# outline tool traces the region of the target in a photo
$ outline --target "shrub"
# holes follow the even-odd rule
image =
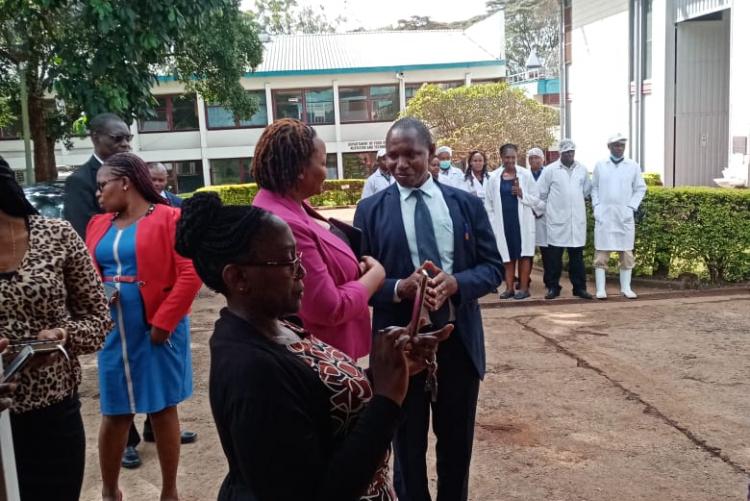
[[[310,204],[317,207],[332,207],[356,205],[360,198],[364,185],[364,180],[356,179],[347,180],[329,180],[324,183],[324,192],[309,199]],[[247,184],[220,185],[201,188],[197,191],[213,191],[218,193],[224,203],[230,205],[250,205],[259,188],[254,182]]]
[[[681,188],[668,188],[651,186],[641,205],[637,220],[635,250],[637,263],[636,274],[676,277],[684,273],[692,273],[707,279],[712,283],[737,282],[750,279],[750,190],[739,190],[691,187]],[[589,239],[586,251],[587,261],[593,258],[593,218],[589,208]],[[614,255],[612,264],[616,266]]]
[[[643,178],[647,186],[663,186],[660,174],[656,173],[644,173]]]

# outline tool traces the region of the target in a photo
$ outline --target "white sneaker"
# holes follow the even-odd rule
[[[596,268],[595,270],[596,292],[596,299],[607,299],[606,286],[606,269]]]
[[[624,270],[626,269],[620,269],[620,278],[621,294],[629,299],[636,299],[638,296],[631,288],[632,269]]]

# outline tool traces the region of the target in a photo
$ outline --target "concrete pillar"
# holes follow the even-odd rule
[[[205,109],[205,102],[201,94],[197,94],[197,102],[199,126],[200,144],[202,167],[204,183],[205,187],[211,185],[210,165],[207,153],[207,125]]]
[[[336,143],[337,171],[337,179],[343,179],[344,174],[343,169],[342,144],[341,122],[340,115],[339,90],[339,85],[338,80],[333,80],[332,84],[333,86],[334,114],[334,119]]]

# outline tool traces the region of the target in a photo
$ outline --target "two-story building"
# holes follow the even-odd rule
[[[360,178],[370,174],[376,150],[383,146],[387,129],[422,83],[436,83],[446,88],[504,79],[506,71],[504,56],[504,15],[499,12],[464,30],[361,32],[338,34],[288,35],[271,37],[265,44],[262,65],[241,79],[243,87],[256,96],[259,103],[258,111],[248,120],[237,121],[230,110],[206,101],[200,95],[186,94],[182,84],[164,76],[152,91],[158,103],[155,118],[132,125],[133,150],[148,162],[161,161],[171,168],[171,184],[177,192],[192,191],[204,185],[252,181],[250,165],[255,146],[265,126],[277,118],[292,117],[313,125],[327,146],[329,178]],[[80,165],[90,157],[93,148],[89,139],[76,139],[71,151],[58,146],[56,157],[59,165]],[[0,139],[0,153],[17,169],[24,169],[23,144],[16,136]]]

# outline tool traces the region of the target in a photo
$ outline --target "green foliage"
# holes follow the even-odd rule
[[[364,185],[364,179],[347,179],[343,180],[330,180],[325,182],[323,193],[309,198],[310,204],[316,207],[339,207],[356,205],[360,198]],[[213,191],[218,193],[225,204],[232,205],[250,205],[259,188],[255,183],[247,184],[221,185],[201,188],[197,191]]]
[[[85,112],[89,117],[105,111],[117,113],[129,121],[150,116],[155,101],[150,92],[159,75],[169,74],[186,84],[189,90],[199,91],[211,101],[234,110],[242,118],[250,118],[258,104],[241,88],[240,76],[261,63],[262,50],[253,19],[239,10],[239,0],[172,0],[168,1],[130,0],[1,0],[0,8],[0,96],[4,88],[18,88],[19,67],[26,66],[33,139],[36,145],[66,137],[72,133],[72,124]],[[31,105],[42,101],[52,93],[58,98],[55,105],[35,113]],[[48,162],[48,158],[37,156],[35,150],[35,163]]]
[[[10,98],[0,96],[0,127],[5,127],[12,124],[16,118],[12,111],[10,102]]]
[[[560,42],[559,16],[560,12],[559,0],[490,0],[486,3],[488,11],[493,12],[501,9],[505,9],[506,31],[506,57],[510,75],[525,72],[526,62],[532,51],[538,55],[547,71],[554,74],[558,73]]]
[[[660,174],[656,173],[644,173],[643,178],[647,186],[663,186]]]
[[[637,262],[636,273],[642,275],[650,275],[677,277],[685,273],[695,274],[715,284],[744,281],[750,279],[750,190],[733,190],[717,188],[676,188],[650,187],[639,210],[640,215],[636,230],[635,254]],[[593,257],[593,217],[589,210],[589,238],[586,253],[588,263]]]
[[[457,156],[467,155],[470,150],[477,149],[485,152],[491,165],[499,165],[498,146],[509,142],[519,145],[519,157],[523,156],[527,150],[533,147],[548,148],[554,141],[551,128],[558,124],[558,111],[526,97],[522,90],[512,88],[505,83],[476,85],[444,90],[435,85],[424,85],[410,101],[403,115],[421,119],[431,128],[438,142],[452,147]]]
[[[266,33],[275,35],[282,34],[315,33],[330,33],[335,32],[340,24],[346,20],[340,15],[334,19],[329,19],[325,11],[325,6],[321,4],[315,8],[308,5],[300,7],[297,0],[256,0],[255,7],[257,22],[261,29]]]

